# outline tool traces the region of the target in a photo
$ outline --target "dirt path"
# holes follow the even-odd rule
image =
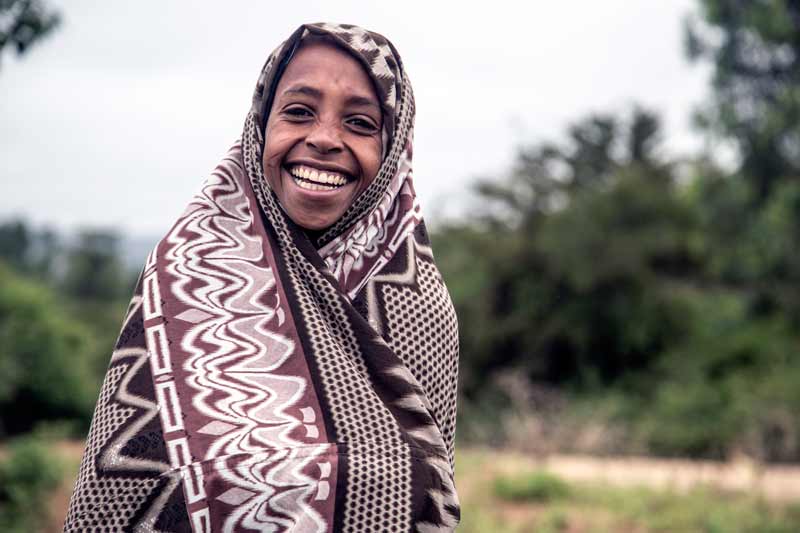
[[[518,473],[524,470],[545,469],[569,481],[603,483],[624,487],[642,486],[654,489],[684,491],[699,485],[711,486],[723,490],[748,492],[762,495],[766,500],[778,503],[800,501],[800,465],[770,466],[761,466],[745,459],[725,463],[708,461],[672,460],[645,458],[603,458],[588,456],[564,455],[553,455],[546,458],[537,458],[517,453],[499,450],[474,448],[459,450],[458,456],[468,461],[470,457],[481,456],[490,457],[493,464],[492,473]],[[67,479],[55,494],[51,503],[51,515],[48,527],[43,533],[61,531],[68,501],[75,479]],[[55,445],[55,451],[74,465],[80,461],[83,449],[83,443],[66,441]]]
[[[584,482],[599,482],[624,487],[639,486],[657,489],[684,492],[698,486],[709,486],[723,490],[759,494],[767,500],[779,503],[800,501],[800,465],[761,465],[745,458],[727,462],[642,458],[607,458],[571,455],[554,455],[540,459],[508,452],[498,454],[498,467],[509,473],[518,472],[521,467],[533,469],[543,468],[569,481]],[[482,449],[482,453],[493,454],[498,452]]]

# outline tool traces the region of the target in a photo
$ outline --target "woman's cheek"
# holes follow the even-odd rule
[[[273,175],[267,177],[278,178],[286,155],[292,144],[291,140],[288,135],[281,132],[279,127],[276,125],[269,135],[266,140],[263,162],[265,173]]]
[[[365,175],[367,177],[365,185],[369,185],[374,179],[379,171],[381,162],[382,144],[380,136],[378,135],[372,139],[369,147],[367,148],[362,167]]]

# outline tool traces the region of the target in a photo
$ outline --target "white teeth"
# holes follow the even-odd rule
[[[347,179],[344,176],[337,173],[330,173],[299,165],[290,168],[290,173],[294,176],[303,180],[312,181],[316,183],[309,183],[300,181],[296,182],[302,187],[309,190],[332,190],[347,183]]]
[[[306,181],[299,180],[295,182],[301,187],[308,190],[317,191],[322,191],[333,190],[338,187],[326,186],[317,184]]]

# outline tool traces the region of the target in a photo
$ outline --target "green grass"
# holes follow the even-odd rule
[[[510,533],[535,532],[540,533],[797,533],[800,529],[800,502],[794,505],[769,504],[753,495],[741,493],[725,493],[708,488],[699,488],[687,493],[681,493],[640,488],[621,488],[600,484],[568,483],[551,474],[522,463],[515,464],[513,458],[489,452],[459,451],[456,464],[456,478],[462,505],[462,522],[458,532],[463,533],[483,532]]]
[[[684,494],[644,489],[622,489],[588,485],[577,492],[573,501],[590,507],[604,509],[615,515],[632,521],[649,532],[746,533],[797,533],[800,529],[800,516],[792,506],[771,506],[755,497],[744,494],[726,494],[706,488],[699,488]]]
[[[679,493],[641,488],[620,488],[608,485],[568,482],[538,468],[534,462],[516,455],[499,452],[458,449],[456,464],[456,479],[462,506],[462,520],[458,533],[774,533],[800,533],[800,502],[794,505],[771,504],[745,493],[725,493],[708,488],[700,488],[688,493]],[[51,469],[44,465],[38,446],[23,449],[22,454],[32,454],[32,458],[18,464],[19,473],[14,475],[25,477]],[[59,457],[70,488],[72,479],[77,472],[79,453],[71,457]],[[34,529],[18,529],[9,531],[34,531]]]
[[[494,494],[502,500],[524,502],[545,502],[565,498],[570,492],[569,485],[559,478],[544,471],[536,471],[525,475],[505,476],[498,476],[494,482]]]

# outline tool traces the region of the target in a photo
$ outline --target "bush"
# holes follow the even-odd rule
[[[538,471],[529,474],[513,476],[503,476],[495,479],[494,491],[497,496],[506,500],[523,502],[527,501],[546,502],[567,497],[571,491],[569,485],[558,477],[543,471]]]
[[[29,431],[39,420],[74,419],[89,421],[99,385],[98,379],[92,372],[87,354],[93,349],[93,340],[89,331],[73,318],[48,287],[17,275],[0,263],[0,373],[3,377],[0,387],[0,436],[4,433],[14,434]]]
[[[694,326],[689,340],[671,350],[663,357],[655,374],[658,378],[643,404],[631,406],[629,415],[649,450],[660,455],[725,458],[734,450],[744,452],[763,461],[797,461],[800,457],[800,395],[796,382],[800,377],[800,360],[795,356],[798,337],[790,323],[780,318],[751,318],[745,297],[729,295],[716,295],[695,296],[691,307]]]
[[[49,508],[45,500],[61,481],[64,473],[63,466],[48,450],[45,440],[34,436],[26,436],[14,440],[8,447],[8,455],[0,464],[0,531],[7,533],[29,533],[40,529],[47,516],[41,510]]]

